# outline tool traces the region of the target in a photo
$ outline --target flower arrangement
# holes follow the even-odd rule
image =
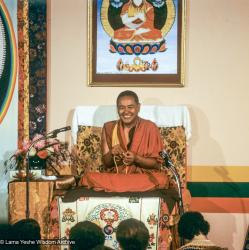
[[[47,159],[48,158],[60,150],[60,146],[61,142],[59,140],[55,139],[49,139],[47,140],[41,139],[43,136],[39,134],[36,134],[32,140],[24,140],[21,147],[4,163],[6,169],[5,171],[6,173],[9,169],[24,170],[26,167],[27,154],[30,147],[29,155],[29,159],[36,156],[37,157],[43,160]],[[33,147],[31,149],[30,146],[34,143]],[[35,143],[33,142],[38,141]]]
[[[69,144],[66,142],[61,142],[59,145],[59,151],[56,151],[47,158],[46,165],[46,175],[53,175],[57,176],[64,175],[77,175],[77,172],[75,168],[77,159],[77,157],[69,148]]]

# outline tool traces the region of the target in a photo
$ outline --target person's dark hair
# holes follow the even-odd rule
[[[193,238],[201,233],[204,235],[207,235],[210,229],[210,227],[209,223],[205,220],[203,216],[200,212],[190,211],[185,213],[181,216],[181,217],[178,224],[178,230],[179,236],[185,239],[192,240]]]
[[[92,222],[88,221],[82,221],[84,222],[79,222],[71,228],[69,236],[70,240],[75,241],[75,244],[72,244],[71,247],[72,250],[89,250],[99,245],[104,245],[105,238],[104,234],[99,226]]]
[[[144,250],[147,248],[149,241],[149,232],[144,223],[136,219],[132,218],[121,221],[117,228],[116,236],[117,240],[119,243],[120,247],[124,250]]]
[[[188,245],[190,246],[184,246],[183,249],[186,250],[196,250],[198,248],[198,249],[213,250],[228,250],[228,248],[224,248],[216,246],[210,246],[206,247],[206,246],[202,248],[201,247],[197,247],[192,245]]]
[[[118,96],[116,102],[117,106],[118,104],[119,99],[125,96],[128,96],[133,97],[136,103],[139,104],[139,99],[136,93],[132,91],[128,90],[121,92]]]
[[[0,240],[13,240],[13,229],[11,225],[12,224],[5,223],[1,223],[0,226]],[[5,244],[0,244],[0,249],[3,250],[9,250],[10,248],[11,245]],[[17,247],[11,247],[11,248],[15,249]]]
[[[13,238],[13,235],[12,230],[13,230],[11,225],[7,223],[1,223],[0,226],[0,239],[2,240],[9,239],[9,240]]]
[[[32,218],[28,219],[23,219],[19,221],[18,221],[12,226],[13,230],[13,235],[12,239],[19,240],[30,240],[35,241],[35,244],[29,245],[17,245],[16,247],[21,250],[24,249],[40,250],[40,244],[38,244],[37,240],[41,240],[40,226],[38,222],[34,219],[30,219]]]
[[[13,223],[14,238],[20,240],[40,240],[41,238],[40,230],[40,226],[38,222],[34,219],[30,218],[31,219],[24,219],[17,221],[14,225]]]
[[[95,247],[90,250],[112,250],[114,249],[103,245],[99,245]]]

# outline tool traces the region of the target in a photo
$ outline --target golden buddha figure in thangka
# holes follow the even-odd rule
[[[112,53],[141,55],[152,54],[158,52],[164,52],[166,49],[166,44],[165,37],[171,28],[175,21],[175,6],[173,0],[103,0],[101,8],[101,22],[105,31],[110,37],[110,50]]]

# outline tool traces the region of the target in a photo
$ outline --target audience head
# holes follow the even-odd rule
[[[111,248],[103,245],[99,245],[95,247],[90,250],[114,250]]]
[[[191,240],[196,236],[200,234],[207,235],[210,229],[210,226],[208,222],[204,219],[203,215],[199,212],[190,211],[185,213],[181,216],[178,226],[178,230],[179,236],[185,239]]]
[[[13,227],[9,224],[1,223],[0,226],[0,239],[2,240],[13,239],[12,228]]]
[[[103,246],[104,244],[105,238],[104,234],[99,226],[92,222],[88,221],[82,221],[84,222],[79,222],[74,226],[71,228],[69,237],[71,241],[75,241],[75,242],[74,246],[72,243],[71,247],[71,250],[87,250],[94,249],[92,248],[99,246],[97,245]]]
[[[149,232],[144,223],[136,219],[132,218],[121,221],[117,228],[116,236],[117,240],[119,243],[120,247],[124,250],[144,250],[147,248],[149,241]]]
[[[16,248],[21,249],[19,250],[26,249],[38,250],[40,249],[40,245],[39,245],[36,241],[41,239],[40,228],[40,226],[36,220],[32,219],[23,219],[13,224],[13,235],[12,240],[14,237],[14,240],[29,240],[34,241],[36,242],[35,244],[25,245],[17,245]]]
[[[34,219],[30,219],[32,218],[28,219],[23,219],[13,224],[14,237],[17,239],[22,240],[40,240],[41,238],[40,230],[40,226],[38,222]]]

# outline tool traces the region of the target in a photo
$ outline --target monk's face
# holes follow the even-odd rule
[[[118,101],[117,106],[117,110],[120,118],[123,123],[124,126],[131,127],[135,125],[138,117],[138,114],[140,110],[140,104],[136,103],[134,98],[131,96],[122,96]]]

